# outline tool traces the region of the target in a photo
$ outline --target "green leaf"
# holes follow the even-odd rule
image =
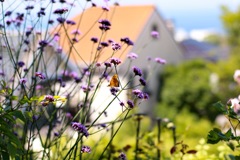
[[[213,104],[213,105],[220,113],[227,114],[227,109],[224,104],[223,105],[220,101],[218,102]]]
[[[232,133],[231,129],[229,129],[225,134],[226,138],[230,139],[233,135],[234,136]]]
[[[0,153],[2,154],[2,158],[5,160],[9,160],[10,158],[8,153],[3,151]]]
[[[219,137],[219,131],[221,134],[221,131],[219,129],[215,128],[209,132],[207,138],[207,143],[214,144],[218,143],[221,139]]]
[[[14,156],[16,156],[17,149],[18,148],[11,143],[8,143],[7,146],[9,154],[13,157]]]
[[[232,151],[236,150],[235,149],[234,144],[230,142],[227,143],[227,144]]]
[[[18,118],[24,122],[26,122],[26,119],[22,112],[18,110],[17,110],[13,112],[12,111],[12,115],[16,117],[17,118]]]

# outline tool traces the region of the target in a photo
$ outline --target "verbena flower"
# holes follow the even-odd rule
[[[5,13],[5,17],[10,16],[12,13],[12,11],[8,11]]]
[[[125,154],[126,153],[121,152],[119,156],[118,155],[119,160],[127,160],[127,158]]]
[[[78,122],[72,122],[72,124],[71,124],[74,130],[75,130],[81,133],[86,137],[90,136],[89,135],[88,131],[85,126]]]
[[[107,42],[100,42],[101,46],[104,47],[108,47],[109,46]]]
[[[123,38],[121,38],[120,41],[126,43],[128,45],[134,45],[133,41],[132,41],[127,37]]]
[[[27,81],[27,79],[25,78],[21,78],[20,81],[21,84],[25,84]]]
[[[142,93],[142,91],[138,89],[136,89],[132,91],[133,94],[137,96],[138,94]]]
[[[158,39],[159,37],[159,32],[155,31],[153,31],[152,30],[151,35],[154,39]]]
[[[98,42],[98,38],[96,37],[92,37],[91,40],[93,43],[97,43]]]
[[[107,20],[107,19],[103,19],[98,21],[101,25],[99,27],[100,29],[105,31],[109,30],[111,25],[110,21]]]
[[[105,6],[102,6],[102,9],[105,11],[109,11],[110,10],[109,7]]]
[[[74,21],[70,20],[66,20],[66,23],[70,25],[75,25],[77,23]]]
[[[81,153],[90,153],[91,152],[91,148],[88,146],[82,146],[81,151]]]
[[[57,20],[60,24],[63,24],[64,23],[66,19],[62,17],[58,17]]]
[[[120,106],[123,106],[121,107],[125,106],[124,102],[119,102]]]
[[[155,58],[155,61],[160,64],[166,64],[166,60],[158,57],[159,58]]]
[[[57,9],[52,13],[56,14],[60,14],[60,15],[65,13],[69,10],[67,8],[63,8],[61,9]]]
[[[136,76],[140,76],[141,78],[142,74],[142,73],[141,69],[138,68],[134,66],[133,69],[133,71]]]
[[[134,104],[132,100],[128,100],[127,103],[129,108],[132,109],[134,108]]]
[[[138,58],[138,55],[135,53],[132,52],[128,54],[127,57],[132,60],[134,60]]]
[[[30,10],[35,9],[33,8],[35,7],[30,5],[26,7],[25,10]]]
[[[76,35],[80,35],[82,33],[77,29],[75,30],[74,30],[70,33]]]
[[[116,93],[120,90],[118,88],[112,87],[111,86],[110,91],[112,94],[112,95],[116,95]]]
[[[140,77],[139,82],[142,84],[140,85],[146,86],[146,80],[142,77]]]
[[[18,64],[19,67],[23,67],[25,64],[23,61],[19,61]]]
[[[41,48],[43,48],[47,46],[48,44],[49,43],[45,40],[41,40],[40,42],[39,40],[39,44]]]
[[[38,77],[43,80],[43,79],[47,79],[46,78],[43,74],[44,73],[37,72],[36,71],[35,76]]]
[[[107,62],[104,62],[104,65],[107,67],[111,67],[111,63]]]
[[[115,65],[119,65],[121,62],[122,61],[118,58],[112,58],[110,59],[110,63],[111,63]]]
[[[46,95],[44,99],[44,101],[53,102],[54,102],[54,97],[51,95]]]
[[[113,41],[112,46],[112,50],[115,51],[120,50],[121,49],[121,45],[118,43],[114,43]]]

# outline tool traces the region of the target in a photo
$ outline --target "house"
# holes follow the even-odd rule
[[[91,43],[91,37],[97,37],[99,41],[108,43],[112,41],[122,45],[122,49],[114,53],[111,47],[105,47],[98,56],[96,62],[103,63],[112,57],[120,59],[122,63],[117,67],[117,72],[121,85],[127,84],[132,72],[132,67],[129,68],[129,64],[139,67],[143,72],[144,77],[147,78],[148,83],[144,90],[151,94],[149,101],[144,101],[139,104],[139,112],[153,116],[154,112],[154,107],[157,101],[160,84],[159,77],[159,73],[164,66],[158,66],[156,70],[151,69],[157,64],[154,62],[154,58],[159,57],[166,59],[168,63],[176,64],[183,60],[183,55],[181,49],[173,38],[172,29],[168,29],[164,19],[163,19],[155,6],[149,5],[145,6],[117,6],[111,7],[109,11],[96,7],[92,7],[77,15],[67,22],[76,23],[76,25],[66,25],[55,28],[50,34],[59,36],[58,47],[62,49],[61,59],[68,61],[68,69],[71,71],[75,71],[84,68],[88,68],[93,61],[95,52],[97,54],[99,45]],[[99,93],[94,99],[92,113],[94,118],[98,116],[98,115],[106,106],[113,97],[107,86],[109,82],[105,80],[99,89]],[[119,105],[119,100],[116,100],[106,111],[108,117],[101,118],[105,121],[114,119],[118,114],[122,112],[122,109]],[[99,21],[108,20],[111,24],[110,29],[105,32],[99,28]],[[119,39],[128,37],[135,44],[127,46],[123,44]],[[118,96],[121,101],[126,102],[129,97],[130,92],[124,92]],[[136,53],[139,57],[136,59],[131,61],[126,57],[130,53]],[[102,69],[100,73],[96,71],[94,80],[98,81],[103,71]],[[153,30],[159,33],[159,38],[154,38],[150,35]],[[77,105],[81,98],[74,100],[72,107]],[[137,80],[130,84],[133,86],[138,84]],[[113,67],[111,75],[112,75],[116,72]],[[66,30],[69,34],[64,34]]]
[[[229,53],[229,47],[222,45],[215,45],[208,42],[193,40],[195,39],[185,39],[180,42],[180,45],[184,54],[184,59],[189,60],[197,58],[203,58],[203,59],[215,62],[222,59],[226,59],[228,57]]]

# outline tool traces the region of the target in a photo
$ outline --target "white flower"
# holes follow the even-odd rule
[[[235,72],[233,76],[234,80],[239,84],[240,84],[240,70],[235,70]]]

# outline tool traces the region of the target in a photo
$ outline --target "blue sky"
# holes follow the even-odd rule
[[[192,30],[211,30],[219,32],[223,31],[220,19],[221,12],[220,5],[227,5],[232,9],[236,9],[240,4],[240,0],[92,0],[95,3],[99,6],[104,5],[108,1],[108,5],[110,5],[116,1],[121,5],[137,5],[152,4],[156,5],[161,15],[166,19],[170,19],[174,22],[176,29],[182,29],[188,32]],[[28,1],[23,1],[9,0],[4,3],[5,5],[15,3],[12,7],[17,6],[23,2],[25,7],[29,3],[34,2],[34,0]],[[66,0],[72,2],[76,1],[76,3],[84,6],[85,0]],[[79,12],[79,9],[75,9],[76,12]],[[44,2],[50,2],[48,0]],[[35,7],[39,8],[40,6]]]
[[[119,0],[119,3],[122,5],[146,4],[153,4],[157,6],[161,14],[164,18],[171,19],[174,21],[176,28],[181,28],[187,30],[185,31],[190,31],[194,29],[209,29],[214,30],[218,32],[223,32],[222,27],[220,19],[221,11],[220,7],[221,5],[225,5],[229,6],[233,10],[237,8],[240,4],[240,0],[142,0],[144,1],[136,0]]]

